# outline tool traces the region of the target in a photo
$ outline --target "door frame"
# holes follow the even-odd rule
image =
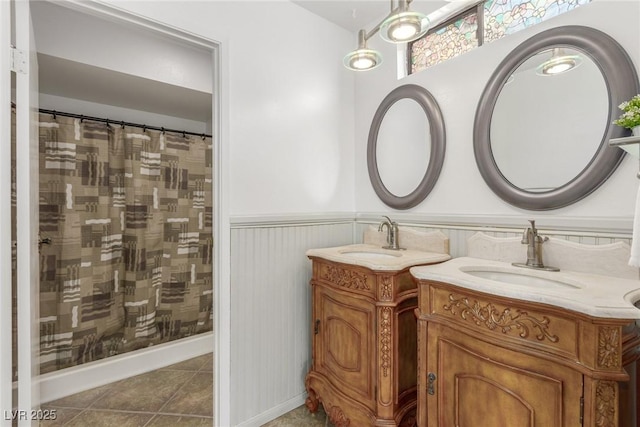
[[[0,200],[6,201],[11,199],[11,100],[12,100],[10,51],[11,41],[11,4],[6,1],[0,1],[0,71],[0,99],[2,103],[0,110]],[[12,337],[12,286],[11,288],[12,274],[11,203],[3,203],[0,212],[0,285],[0,340],[3,349],[13,348]],[[5,420],[5,411],[9,411],[13,408],[12,371],[12,351],[0,351],[0,407],[2,411],[0,425],[5,426],[11,426],[11,420]]]
[[[87,14],[131,25],[146,30],[162,34],[210,50],[212,59],[212,125],[214,168],[213,181],[214,249],[214,306],[214,331],[212,335],[214,352],[214,425],[231,425],[230,407],[231,409],[230,364],[230,235],[228,187],[229,183],[228,116],[229,97],[226,89],[229,85],[227,66],[228,62],[227,43],[203,37],[142,16],[124,9],[93,0],[62,0],[55,3]],[[4,231],[4,209],[0,215],[0,237]],[[1,382],[0,398],[4,398],[2,392],[6,385]],[[0,358],[0,368],[5,367],[6,361]],[[0,338],[4,338],[5,331],[0,328]],[[4,373],[0,369],[0,380]],[[0,262],[5,262],[5,258],[1,257]]]

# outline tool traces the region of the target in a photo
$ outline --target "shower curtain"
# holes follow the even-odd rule
[[[50,241],[40,247],[40,370],[44,373],[93,361],[110,356],[212,330],[213,267],[212,144],[211,139],[65,117],[40,114],[40,237]]]

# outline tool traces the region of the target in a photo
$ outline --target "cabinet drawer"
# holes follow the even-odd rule
[[[314,262],[314,279],[320,281],[324,284],[334,288],[369,296],[373,298],[376,294],[376,276],[367,269],[350,266],[348,269],[337,263]]]
[[[429,309],[430,317],[439,317],[449,324],[456,324],[461,327],[517,345],[536,348],[557,354],[574,361],[578,360],[578,353],[579,321],[563,316],[550,310],[532,308],[532,303],[523,304],[516,301],[498,298],[480,293],[460,291],[459,288],[453,289],[431,285],[429,295]]]

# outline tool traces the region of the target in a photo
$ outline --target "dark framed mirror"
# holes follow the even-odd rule
[[[396,209],[408,209],[417,205],[425,199],[436,183],[443,165],[445,150],[445,128],[441,111],[434,97],[424,88],[413,84],[398,87],[389,93],[382,101],[373,118],[368,138],[367,161],[369,176],[375,192],[386,205]]]
[[[549,210],[567,206],[587,196],[605,182],[622,160],[624,152],[608,145],[609,139],[628,135],[627,130],[611,123],[619,114],[618,106],[640,91],[636,70],[627,53],[613,38],[598,30],[581,26],[565,26],[544,31],[521,43],[502,61],[490,78],[481,96],[475,115],[473,147],[477,165],[484,180],[496,195],[516,207],[532,210]],[[545,71],[547,66],[565,61],[573,62],[562,73],[550,74]]]

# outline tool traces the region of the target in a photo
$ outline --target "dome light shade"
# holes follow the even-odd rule
[[[355,50],[349,53],[344,57],[343,64],[347,68],[354,71],[364,71],[372,69],[378,66],[382,63],[382,55],[377,51],[367,48],[366,43],[366,34],[365,30],[360,30],[358,34],[358,49]]]
[[[360,48],[353,51],[346,55],[343,61],[344,66],[351,70],[358,71],[363,71],[375,68],[382,63],[382,57],[378,51],[364,48]]]
[[[429,21],[427,17],[419,12],[405,11],[393,15],[386,19],[381,25],[380,30],[380,34],[383,39],[392,43],[403,43],[413,41],[423,36],[429,30]]]
[[[394,0],[391,0],[391,11],[387,17],[377,25],[368,33],[362,28],[358,34],[358,48],[345,56],[343,60],[344,67],[354,71],[363,71],[375,68],[382,63],[382,55],[377,51],[367,48],[366,41],[379,31],[383,39],[392,43],[404,43],[416,40],[424,35],[428,31],[430,22],[425,14],[410,11],[408,6],[411,0],[397,0],[398,6],[394,8]]]
[[[536,70],[536,74],[543,76],[551,76],[566,72],[575,68],[581,63],[581,58],[577,55],[567,55],[562,48],[554,48],[551,58],[539,65]]]

